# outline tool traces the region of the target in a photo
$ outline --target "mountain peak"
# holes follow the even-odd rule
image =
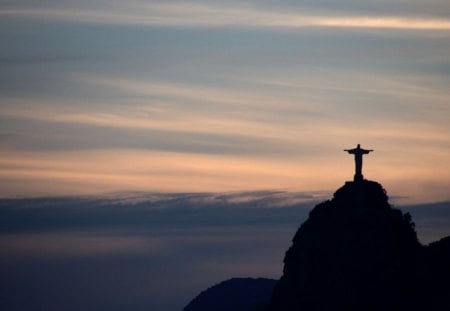
[[[416,271],[417,260],[420,247],[410,216],[390,206],[386,192],[378,182],[365,180],[357,180],[346,184],[336,191],[332,199],[319,204],[311,211],[309,217],[298,230],[293,240],[293,244],[286,253],[283,275],[275,288],[271,304],[271,310],[367,310],[395,310],[415,307],[417,303],[416,275],[410,271]]]
[[[366,208],[389,209],[390,205],[388,202],[388,197],[385,190],[382,185],[374,181],[364,180],[359,181],[347,182],[340,188],[334,193],[333,200],[337,207],[341,207],[345,206],[353,208]]]

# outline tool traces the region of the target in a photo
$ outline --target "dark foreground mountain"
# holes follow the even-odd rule
[[[450,310],[450,236],[449,236],[436,242],[434,242],[425,247],[426,264],[425,278],[423,285],[424,295],[429,300],[428,310]]]
[[[274,287],[277,281],[275,280],[260,278],[256,279],[250,278],[234,278],[220,283],[204,291],[187,305],[183,311],[243,311],[258,310],[258,305],[265,305],[269,302]]]
[[[197,297],[198,301],[208,301],[211,305],[203,309],[185,309],[185,311],[198,310],[230,310],[313,311],[347,310],[385,311],[402,310],[414,311],[424,310],[439,311],[450,310],[450,236],[424,247],[419,243],[411,217],[390,205],[385,191],[379,183],[361,179],[348,183],[336,191],[332,199],[319,204],[310,212],[309,217],[298,230],[293,239],[293,244],[285,254],[283,275],[274,288],[270,304],[257,304],[265,300],[252,299],[247,293],[252,291],[251,283],[221,283],[216,291],[214,287]]]
[[[362,180],[357,182],[348,182],[341,188],[336,191],[332,200],[321,203],[312,210],[308,219],[299,229],[293,239],[293,244],[286,254],[283,275],[275,288],[270,306],[270,311],[347,310],[450,310],[448,302],[450,296],[448,259],[450,247],[448,238],[425,247],[419,243],[410,216],[390,206],[385,190],[376,182]]]

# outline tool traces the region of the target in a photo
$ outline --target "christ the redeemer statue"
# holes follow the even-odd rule
[[[343,150],[351,154],[354,154],[355,160],[355,170],[354,181],[356,182],[361,181],[363,180],[362,169],[363,159],[363,155],[368,154],[368,153],[374,151],[372,150],[366,150],[361,148],[359,143],[356,148],[353,149],[349,149]]]

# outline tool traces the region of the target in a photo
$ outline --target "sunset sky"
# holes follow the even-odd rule
[[[450,234],[450,0],[232,0],[228,1],[126,0],[1,0],[0,5],[0,255],[0,304],[9,311],[27,311],[35,309],[76,311],[123,310],[178,311],[203,290],[231,277],[280,277],[283,270],[283,258],[296,231],[316,204],[330,198],[335,190],[354,177],[354,159],[343,150],[357,146],[376,150],[364,157],[363,175],[384,185],[393,206],[411,214],[420,242],[425,245]]]
[[[275,1],[146,1],[84,0],[6,1],[0,7],[0,197],[95,194],[119,191],[221,192],[269,189],[293,191],[332,191],[353,176],[353,159],[342,151],[358,144],[376,151],[365,158],[364,174],[366,178],[381,182],[391,195],[410,203],[450,200],[450,4],[449,0]]]

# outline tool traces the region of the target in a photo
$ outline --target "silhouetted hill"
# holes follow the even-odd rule
[[[450,236],[423,247],[419,242],[409,213],[403,213],[389,204],[386,192],[380,184],[372,181],[360,180],[348,183],[336,191],[332,199],[319,204],[309,213],[309,217],[298,230],[293,239],[293,244],[285,254],[283,275],[274,288],[270,304],[255,304],[259,299],[253,299],[254,283],[247,281],[226,281],[204,292],[187,307],[184,311],[199,310],[304,311],[353,310],[385,311],[402,310],[414,311],[425,310],[439,311],[450,310]],[[197,304],[203,307],[191,309],[187,308]]]
[[[418,241],[410,215],[390,206],[386,192],[379,183],[364,180],[357,182],[348,182],[335,192],[333,199],[317,205],[310,213],[309,217],[298,230],[293,240],[293,244],[286,253],[283,275],[275,287],[270,306],[271,311],[344,310],[450,310],[443,305],[448,301],[449,285],[449,240],[445,239],[423,248]]]
[[[243,311],[264,310],[264,305],[269,302],[276,280],[260,278],[256,279],[250,278],[234,278],[223,282],[222,282],[202,292],[183,309],[185,311],[231,311]]]
[[[436,242],[431,243],[425,248],[425,252],[427,260],[427,264],[425,272],[425,283],[424,290],[432,305],[431,310],[450,310],[450,235]]]

